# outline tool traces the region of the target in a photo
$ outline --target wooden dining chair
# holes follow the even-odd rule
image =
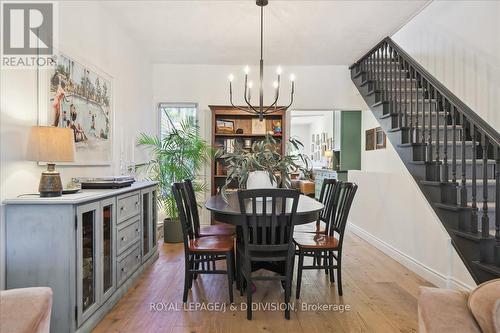
[[[211,236],[228,235],[235,235],[235,230],[234,226],[221,224],[217,225],[204,226],[200,226],[200,222],[198,210],[198,206],[196,200],[196,195],[194,189],[193,183],[189,178],[184,181],[185,188],[187,192],[189,204],[188,218],[192,221],[193,224],[195,237]]]
[[[325,208],[321,211],[316,221],[302,225],[296,226],[295,232],[300,232],[315,233],[320,232],[324,233],[327,222],[328,209],[332,209],[331,201],[333,200],[333,193],[336,185],[339,182],[335,179],[324,179],[323,182],[320,193],[319,201],[323,204]]]
[[[254,190],[238,190],[238,196],[241,213],[246,216],[245,222],[242,226],[243,242],[237,249],[241,264],[240,273],[240,292],[243,293],[243,278],[246,282],[247,304],[247,319],[252,320],[252,282],[259,280],[279,280],[285,283],[285,318],[290,320],[290,299],[295,247],[293,241],[294,222],[300,193],[296,190],[286,189],[256,189]],[[280,269],[278,275],[268,276],[252,276],[252,263],[274,262]]]
[[[234,236],[215,236],[195,237],[193,225],[187,216],[189,209],[189,203],[184,183],[173,183],[172,190],[178,211],[179,219],[182,227],[185,258],[185,276],[184,283],[183,302],[187,302],[188,292],[192,286],[194,274],[227,274],[229,294],[230,303],[233,303],[233,291],[232,287],[234,270]],[[220,269],[216,267],[216,262],[226,260],[226,269]]]
[[[337,269],[337,286],[339,295],[342,296],[341,264],[342,250],[345,228],[351,205],[358,187],[356,184],[348,182],[339,182],[338,186],[336,186],[333,195],[333,199],[329,205],[333,205],[330,211],[325,232],[321,233],[294,233],[294,241],[298,249],[296,253],[299,257],[298,265],[296,297],[299,300],[301,287],[302,271],[305,269],[328,269],[331,283],[335,282],[333,273],[333,269]],[[310,266],[304,265],[304,257],[325,257],[322,265],[317,263]]]

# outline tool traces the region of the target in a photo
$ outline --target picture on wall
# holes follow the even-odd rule
[[[112,79],[107,75],[99,72],[65,55],[58,54],[56,68],[45,70],[41,73],[39,83],[40,104],[39,111],[39,124],[73,129],[76,151],[74,165],[110,165],[112,160],[112,145],[111,141],[112,131]]]

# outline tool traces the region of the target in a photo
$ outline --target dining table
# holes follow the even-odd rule
[[[227,194],[227,203],[220,194],[211,197],[206,201],[205,206],[211,213],[214,221],[220,222],[237,226],[241,226],[245,223],[246,217],[241,211],[237,193],[235,192]],[[324,207],[322,203],[310,197],[301,194],[299,198],[294,224],[297,225],[304,224],[317,221],[319,214]],[[263,205],[262,201],[256,201],[256,207],[257,211],[259,214],[264,205]],[[286,207],[285,214],[290,214],[291,208],[291,201]],[[271,204],[267,204],[266,209],[270,215],[272,209]],[[251,212],[251,203],[247,202],[248,205],[247,212]],[[280,202],[277,202],[277,211],[281,211]]]
[[[246,216],[241,211],[237,193],[235,192],[227,194],[227,201],[219,194],[211,197],[206,201],[205,206],[211,213],[214,221],[235,225],[236,227],[237,246],[242,243],[242,231],[241,227],[246,223]],[[294,221],[294,225],[304,224],[317,221],[320,213],[324,206],[322,203],[310,197],[300,194]],[[252,265],[252,271],[264,269],[283,275],[285,270],[284,263],[266,262],[254,262]],[[263,204],[263,200],[255,202],[257,213],[261,213],[265,205],[267,213],[271,214],[272,205],[269,203]],[[285,215],[290,214],[292,205],[289,198],[290,202],[286,204],[285,211]],[[252,203],[248,200],[246,203],[248,206],[245,211],[250,212],[252,211],[251,207]],[[276,211],[281,211],[281,202],[277,201]],[[238,290],[239,288],[238,278],[236,282]],[[239,269],[237,266],[237,274],[239,274]],[[253,284],[252,288],[256,288]]]

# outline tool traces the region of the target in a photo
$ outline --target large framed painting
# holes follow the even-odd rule
[[[92,67],[63,54],[58,54],[55,67],[48,69],[40,69],[38,82],[39,100],[38,121],[39,125],[45,125],[70,128],[73,130],[76,150],[75,161],[70,165],[110,165],[112,161],[113,113],[113,102],[112,78],[107,74]]]

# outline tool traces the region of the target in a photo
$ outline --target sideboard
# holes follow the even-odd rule
[[[37,196],[27,195],[3,201],[5,205],[6,239],[6,289],[38,286],[47,286],[53,289],[53,301],[51,321],[51,332],[89,332],[119,300],[148,266],[158,258],[156,222],[157,218],[156,199],[157,193],[156,182],[135,182],[131,187],[109,190],[82,190],[78,193],[54,198],[41,198]]]

